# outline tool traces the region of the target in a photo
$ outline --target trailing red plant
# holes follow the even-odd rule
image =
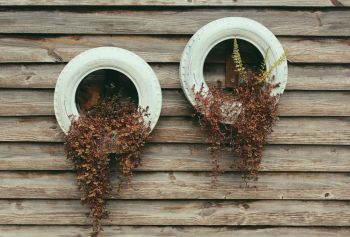
[[[143,109],[139,108],[129,99],[114,96],[101,99],[88,111],[76,119],[73,118],[70,129],[66,137],[66,141],[65,145],[68,159],[72,161],[77,175],[77,182],[80,192],[82,204],[90,208],[89,215],[92,219],[93,228],[91,236],[96,237],[101,230],[101,220],[108,217],[108,212],[106,206],[106,199],[112,190],[112,186],[110,178],[111,174],[111,162],[113,158],[119,161],[120,181],[130,181],[133,169],[139,165],[140,161],[140,152],[150,131],[149,123],[145,125],[144,116],[148,116],[147,109]],[[115,191],[119,192],[119,188]]]
[[[233,165],[238,171],[242,172],[242,176],[245,181],[257,179],[264,149],[268,136],[273,130],[273,125],[277,118],[278,96],[271,96],[272,90],[279,85],[273,85],[273,81],[266,82],[268,75],[265,71],[257,72],[245,69],[242,64],[238,49],[237,41],[235,39],[233,57],[236,66],[235,71],[240,75],[239,80],[234,82],[235,84],[234,88],[230,91],[225,90],[219,86],[210,88],[208,92],[204,91],[203,87],[195,93],[196,107],[195,105],[196,114],[199,119],[200,126],[207,131],[208,141],[210,145],[210,150],[213,160],[213,175],[216,177],[223,172],[220,166],[220,158],[223,152],[230,152],[238,154],[238,158],[234,160]],[[282,55],[274,67],[275,67],[281,62],[285,55]]]

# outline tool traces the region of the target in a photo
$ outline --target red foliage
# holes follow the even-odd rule
[[[86,113],[81,115],[78,119],[72,121],[72,124],[66,138],[66,144],[67,158],[73,162],[77,175],[77,182],[80,190],[82,203],[90,208],[90,215],[93,220],[93,231],[90,236],[96,237],[101,230],[101,219],[106,218],[108,215],[106,208],[106,197],[111,193],[112,187],[110,179],[111,169],[111,159],[117,159],[119,162],[119,168],[121,175],[121,181],[125,180],[130,181],[132,174],[132,170],[140,164],[140,152],[150,131],[149,125],[145,124],[144,116],[148,116],[147,110],[138,108],[131,100],[113,96],[102,99]]]
[[[208,141],[210,144],[210,151],[212,155],[214,165],[213,172],[216,178],[221,172],[219,159],[222,151],[227,151],[237,153],[238,157],[234,162],[234,167],[243,173],[243,180],[257,179],[259,169],[265,144],[266,144],[268,135],[272,132],[272,127],[277,118],[277,96],[270,96],[271,91],[275,85],[268,83],[258,83],[256,74],[252,73],[248,73],[243,81],[242,79],[234,88],[232,92],[228,92],[218,87],[211,88],[209,93],[204,93],[203,89],[196,93],[196,98],[197,106],[195,107],[201,127],[208,131]],[[227,105],[235,101],[241,103],[241,107],[237,107],[230,108]],[[235,121],[230,124],[224,123],[221,121]]]

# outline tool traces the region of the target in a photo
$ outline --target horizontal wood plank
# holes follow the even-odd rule
[[[350,93],[344,92],[301,92],[292,91],[284,93],[281,97],[280,103],[278,107],[278,113],[282,116],[350,116],[350,107],[349,103],[350,99]],[[342,110],[342,112],[339,111]]]
[[[328,237],[348,237],[350,234],[350,228],[346,227],[272,227],[265,227],[261,228],[257,227],[205,227],[203,226],[199,227],[188,226],[184,227],[168,226],[163,227],[149,226],[104,226],[103,229],[99,236],[104,237],[110,237],[114,236],[125,237],[162,237],[166,236],[179,237],[191,237],[195,236],[218,237],[230,237],[234,236],[245,237],[264,237],[279,236],[298,237],[302,236],[313,237],[327,236]],[[9,225],[5,226],[1,226],[0,233],[1,237],[26,237],[30,236],[43,237],[69,237],[88,236],[91,231],[90,226],[24,226]]]
[[[350,116],[350,92],[305,92],[287,91],[281,98],[279,106],[279,112],[280,116]],[[54,90],[19,90],[12,89],[0,90],[0,116],[23,116],[46,115],[54,115],[54,109],[53,102]],[[194,110],[191,105],[186,99],[182,91],[176,90],[162,90],[163,100],[161,115],[164,116],[191,116],[194,114]]]
[[[174,34],[193,34],[204,25],[214,20],[225,17],[246,17],[260,22],[271,30],[275,35],[342,36],[350,36],[350,27],[348,23],[350,20],[350,15],[348,11],[321,11],[314,12],[301,10],[295,11],[241,9],[233,9],[215,9],[215,11],[210,9],[180,10],[119,10],[75,12],[67,11],[6,11],[2,10],[0,16],[0,33],[28,33],[61,34]]]
[[[120,195],[113,193],[108,203],[111,213],[101,236],[155,237],[160,236],[240,236],[244,237],[291,236],[333,236],[344,237],[350,235],[350,192],[348,187],[350,166],[350,117],[334,117],[350,115],[350,67],[350,27],[349,0],[310,0],[282,1],[273,0],[251,1],[207,0],[147,0],[143,1],[123,0],[84,0],[80,1],[58,0],[18,0],[8,1],[0,0],[0,117],[0,203],[0,237],[46,236],[87,236],[91,230],[86,207],[81,206],[71,162],[66,161],[63,146],[63,135],[53,115],[53,91],[57,78],[66,63],[83,50],[101,46],[113,46],[129,49],[151,63],[164,89],[162,116],[143,153],[143,163],[136,171],[130,187],[123,187]],[[216,183],[212,183],[210,158],[205,141],[205,134],[194,120],[189,118],[192,108],[179,90],[178,65],[183,50],[191,34],[210,21],[227,16],[243,16],[258,20],[275,33],[288,52],[289,68],[288,91],[283,95],[280,106],[281,119],[277,123],[266,147],[259,180],[250,182],[247,189],[236,171],[230,166],[235,155],[223,154],[222,165],[227,172],[218,178]],[[204,69],[207,82],[214,83],[224,79],[223,50],[209,60],[210,64]],[[118,180],[113,172],[113,185]]]
[[[269,144],[318,144],[341,145],[350,145],[350,118],[346,117],[342,118],[290,118],[286,117],[279,120],[274,127],[274,132],[269,136]],[[13,141],[40,142],[63,142],[63,134],[54,117],[0,117],[0,141],[15,142]],[[201,143],[205,142],[205,132],[198,127],[198,122],[190,118],[174,118],[162,118],[160,119],[149,140],[150,142],[173,143]]]
[[[121,47],[134,52],[149,62],[179,62],[184,48],[190,37],[180,36],[173,37],[161,36],[77,36],[64,36],[42,37],[35,36],[29,37],[11,37],[3,35],[0,39],[0,63],[21,62],[67,62],[78,54],[88,49],[96,47],[107,46]],[[288,52],[288,59],[290,62],[303,63],[338,63],[343,64],[350,63],[350,39],[336,38],[318,38],[314,39],[310,38],[280,37],[281,43]]]
[[[330,65],[324,66],[307,66],[288,64],[288,74],[287,90],[350,90],[350,68],[346,66],[334,66]],[[65,64],[0,64],[0,88],[24,88],[28,89],[33,88],[54,88],[58,77]],[[152,64],[151,65],[159,80],[162,88],[167,89],[176,89],[181,88],[179,76],[179,64]],[[225,80],[225,68],[224,64],[207,64],[204,68],[204,75],[207,82],[214,85],[216,82]]]
[[[349,145],[350,140],[350,118],[346,117],[342,118],[282,118],[274,125],[274,132],[269,136],[269,144],[322,144],[345,145]],[[204,132],[198,128],[197,122],[192,119],[174,118],[160,120],[157,127],[154,131],[150,141],[165,142],[173,142],[179,140],[182,142],[198,143],[205,142]]]
[[[119,193],[117,192],[118,186],[117,174],[114,171],[111,176],[112,178],[113,190],[109,198],[126,199],[269,199],[336,200],[350,200],[350,190],[347,188],[350,181],[350,175],[343,173],[324,173],[320,174],[316,173],[260,173],[258,181],[249,181],[247,187],[239,173],[226,173],[218,177],[214,183],[210,172],[142,172],[135,173],[129,186],[125,184]],[[58,173],[42,172],[8,172],[4,171],[0,173],[0,199],[16,198],[43,199],[79,199],[80,195],[73,172],[62,172]]]
[[[294,171],[329,172],[350,172],[350,146],[333,146],[267,145],[265,149],[260,171]],[[135,170],[140,171],[212,171],[211,157],[207,149],[208,145],[196,144],[152,144],[148,143],[142,153],[142,160],[141,165]],[[63,144],[27,143],[0,143],[0,170],[6,171],[9,170],[58,170],[63,171],[72,170],[73,167],[71,163],[67,161],[64,150]],[[221,166],[224,171],[235,171],[232,167],[233,160],[237,157],[229,153],[223,153],[221,159]]]
[[[295,7],[341,7],[350,6],[350,0],[339,0],[335,1],[323,0],[297,0],[293,1],[287,0],[242,0],[238,1],[226,0],[190,0],[192,1],[184,0],[144,0],[140,1],[130,0],[81,0],[77,1],[65,0],[14,0],[8,1],[4,0],[0,0],[0,6],[190,6],[188,7],[197,6],[255,6],[259,7],[262,6]]]
[[[107,225],[212,225],[240,226],[251,225],[300,226],[350,226],[350,202],[346,201],[289,201],[285,200],[247,201],[201,201],[197,200],[193,201],[171,201],[151,200],[147,201],[135,200],[119,200],[109,202],[108,207],[110,211],[110,219],[103,222]],[[36,224],[45,225],[80,225],[89,224],[90,220],[87,216],[88,209],[82,206],[78,200],[0,200],[0,224],[24,224],[32,225]]]

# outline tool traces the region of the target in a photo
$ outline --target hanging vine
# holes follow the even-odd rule
[[[223,152],[230,152],[239,155],[233,162],[233,167],[242,173],[242,177],[245,181],[257,179],[263,154],[264,146],[267,142],[268,136],[272,131],[273,125],[277,118],[278,96],[271,96],[272,90],[280,85],[273,84],[273,80],[272,71],[286,59],[286,54],[282,55],[270,68],[268,71],[262,69],[257,71],[250,70],[244,67],[239,50],[237,40],[234,39],[232,56],[235,66],[234,70],[239,76],[238,81],[231,80],[235,83],[233,90],[228,92],[218,86],[210,88],[210,93],[204,92],[203,87],[195,95],[196,104],[195,109],[201,127],[207,131],[208,141],[210,145],[210,152],[212,156],[213,168],[213,175],[216,177],[223,172],[220,166],[220,158]],[[231,107],[226,105],[237,103],[242,106]],[[232,123],[226,123],[226,121],[235,121]],[[272,76],[272,80],[266,80]]]
[[[73,119],[70,129],[67,136],[65,145],[68,159],[72,161],[77,175],[77,182],[80,192],[82,204],[90,208],[89,215],[92,219],[93,230],[91,236],[96,237],[101,230],[101,220],[108,217],[108,212],[106,206],[106,198],[111,194],[112,186],[110,178],[111,174],[111,160],[117,160],[118,168],[120,175],[120,182],[124,181],[129,182],[132,176],[132,171],[140,164],[140,152],[150,131],[149,125],[145,123],[144,116],[148,116],[147,109],[138,108],[132,100],[114,96],[103,98],[95,105],[77,119]]]

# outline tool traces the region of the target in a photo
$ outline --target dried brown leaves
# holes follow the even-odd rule
[[[210,144],[210,151],[212,155],[214,164],[213,173],[215,177],[221,173],[220,164],[219,160],[223,151],[227,151],[237,153],[238,157],[234,162],[235,168],[242,172],[244,180],[256,179],[259,171],[264,146],[267,142],[267,137],[272,131],[272,127],[277,118],[277,96],[269,96],[274,86],[269,83],[258,83],[258,75],[251,72],[247,72],[244,80],[240,80],[231,93],[217,87],[211,88],[210,93],[203,93],[203,89],[197,92],[195,97],[197,104],[195,108],[198,116],[201,127],[208,131],[208,141]],[[239,101],[242,105],[238,115],[232,111],[226,112],[224,106],[230,101]],[[226,116],[232,116],[233,124],[224,124],[222,121],[231,119]]]
[[[140,164],[140,152],[150,131],[149,125],[145,124],[144,116],[147,116],[147,110],[137,108],[135,104],[128,99],[123,99],[114,96],[103,99],[87,113],[82,115],[77,119],[72,121],[72,124],[66,138],[66,144],[67,158],[73,162],[77,175],[77,182],[80,190],[82,203],[90,208],[90,215],[93,220],[93,231],[90,236],[96,237],[101,230],[101,219],[105,218],[109,215],[106,209],[106,197],[111,193],[112,187],[110,179],[111,169],[111,159],[117,159],[119,162],[119,168],[121,175],[121,180],[125,180],[130,181],[132,174],[132,170]]]

